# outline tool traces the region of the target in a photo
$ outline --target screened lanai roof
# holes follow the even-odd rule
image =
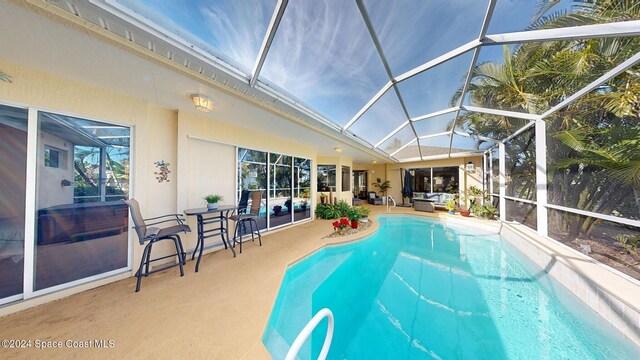
[[[246,80],[249,86],[290,99],[290,104],[304,109],[357,143],[371,148],[395,161],[410,161],[481,153],[563,108],[579,97],[602,88],[603,83],[635,65],[640,59],[640,53],[628,52],[611,57],[604,63],[597,63],[588,56],[571,64],[585,68],[559,68],[556,62],[543,58],[522,68],[524,61],[555,48],[579,53],[588,48],[615,48],[617,42],[630,39],[635,42],[640,32],[637,1],[617,1],[589,2],[573,0],[466,0],[438,1],[410,0],[391,1],[371,0],[248,0],[244,1],[224,0],[91,0],[92,4],[136,27],[166,37],[169,44],[184,45],[200,59],[210,59],[217,66]],[[588,76],[575,76],[563,87],[569,91],[559,95],[539,90],[541,86],[530,86],[542,78],[553,79],[555,72],[586,72]],[[66,10],[81,15],[74,1],[67,1]],[[125,30],[124,35],[134,41],[130,32]],[[95,19],[105,28],[104,20]],[[55,5],[65,7],[56,0]]]

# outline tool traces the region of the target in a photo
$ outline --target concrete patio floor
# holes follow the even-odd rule
[[[194,261],[187,261],[184,278],[179,276],[179,270],[175,268],[151,275],[143,280],[141,292],[135,293],[135,278],[130,278],[0,318],[0,339],[14,339],[33,340],[29,349],[0,349],[0,357],[14,359],[40,358],[55,359],[131,358],[149,358],[270,359],[261,339],[282,279],[288,265],[327,244],[349,241],[367,236],[377,229],[376,221],[369,229],[353,235],[336,238],[323,238],[332,232],[331,220],[314,220],[263,236],[263,246],[259,247],[257,243],[245,243],[243,253],[234,259],[229,251],[219,251],[204,256],[199,273],[194,272]],[[80,342],[70,346],[81,346],[82,342],[100,340],[112,341],[113,348],[68,348],[67,340]],[[433,214],[417,212],[407,208],[394,208],[390,213],[408,213],[426,216],[448,216],[440,211]],[[63,348],[35,349],[35,340],[43,342],[63,342]],[[386,212],[385,206],[372,206],[372,216]]]

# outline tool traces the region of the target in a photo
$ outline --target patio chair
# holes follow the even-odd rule
[[[261,191],[255,191],[251,192],[251,201],[250,213],[239,213],[234,219],[236,223],[233,240],[233,247],[236,243],[240,243],[240,253],[242,253],[242,239],[244,235],[247,235],[247,223],[248,223],[251,235],[252,241],[255,241],[255,235],[257,234],[260,246],[262,246],[261,240],[261,236],[256,219],[259,217],[262,199]],[[255,232],[253,228],[255,224]]]
[[[186,233],[191,231],[190,227],[184,224],[180,214],[170,214],[152,218],[144,219],[141,214],[138,202],[134,199],[130,199],[124,201],[128,206],[135,226],[133,227],[137,234],[140,245],[146,245],[143,252],[139,268],[136,273],[137,280],[136,289],[136,293],[140,291],[142,277],[178,265],[180,268],[180,276],[184,276],[183,266],[186,262],[186,257],[179,233]],[[151,259],[151,253],[153,245],[163,240],[172,240],[176,249],[176,253],[159,258]],[[152,271],[148,270],[151,262],[173,257],[178,256],[178,263]],[[176,225],[163,228],[149,226],[175,221]],[[157,220],[154,222],[148,223],[151,220]]]
[[[372,192],[368,192],[368,198],[369,204],[377,205],[381,205],[383,204],[382,199],[383,198],[377,197],[375,192],[371,191]]]
[[[357,197],[355,193],[353,194],[352,205],[354,206],[358,206],[362,204],[362,200],[358,197]]]

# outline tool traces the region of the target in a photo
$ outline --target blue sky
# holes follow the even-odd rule
[[[389,79],[354,0],[290,0],[260,75],[260,80],[272,86],[283,89],[315,111],[340,125],[346,124]],[[276,0],[188,0],[113,0],[129,8],[160,26],[247,73],[252,69],[276,5]],[[394,1],[364,0],[365,5],[393,74],[397,76],[477,37],[486,11],[488,0],[450,0],[446,1],[398,0]],[[449,107],[449,100],[469,68],[471,57],[469,53],[399,84],[409,115],[414,117]],[[374,144],[406,119],[403,111],[392,91],[349,129]],[[532,19],[537,0],[498,0],[488,33],[523,31]],[[483,51],[481,61],[500,59],[495,51]],[[564,0],[557,7],[566,8],[571,1]]]

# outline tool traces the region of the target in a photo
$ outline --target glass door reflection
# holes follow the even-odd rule
[[[270,181],[268,202],[269,214],[269,227],[272,228],[291,223],[293,211],[292,200],[292,157],[274,153],[269,153],[269,175]]]
[[[0,303],[17,300],[10,298],[23,293],[24,257],[25,206],[26,186],[27,136],[27,110],[0,105],[0,190],[0,205],[2,209],[0,213]]]

